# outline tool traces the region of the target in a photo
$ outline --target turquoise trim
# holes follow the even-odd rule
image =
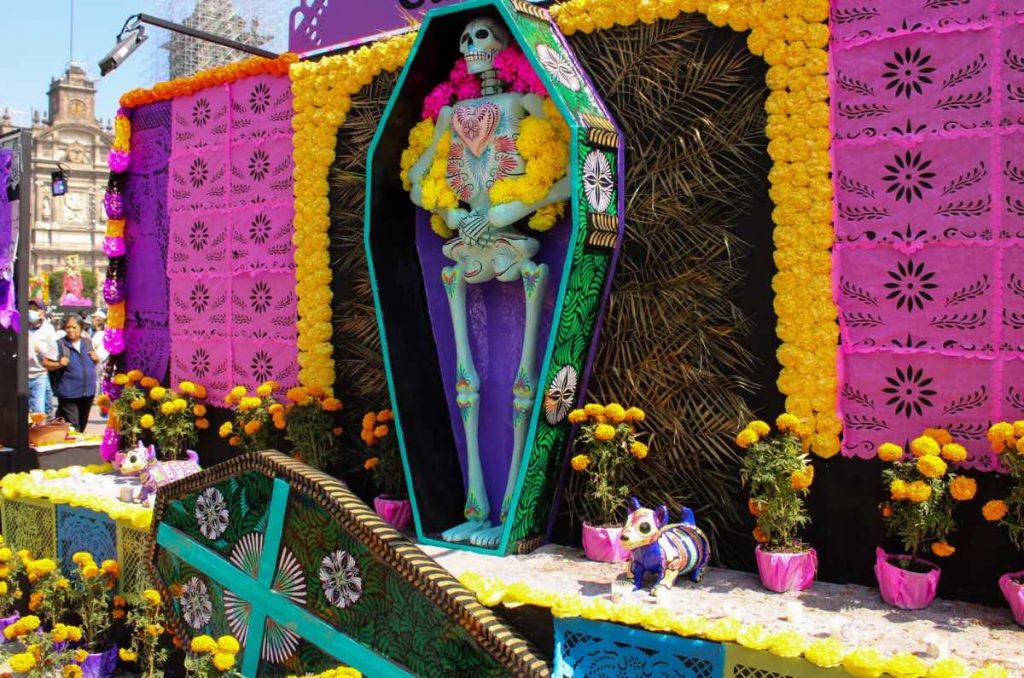
[[[157,529],[157,544],[175,556],[195,567],[222,586],[229,589],[252,606],[252,614],[242,672],[246,676],[256,676],[264,628],[252,628],[258,618],[264,621],[268,617],[342,662],[368,675],[412,677],[412,675],[380,655],[336,630],[319,618],[291,601],[281,593],[271,590],[260,580],[255,579],[236,568],[210,549],[193,541],[177,530],[162,522]],[[278,498],[278,482],[284,482],[276,479],[272,507]],[[280,542],[280,531],[276,537],[267,532],[266,539]],[[254,647],[257,666],[253,666],[250,657]]]
[[[424,534],[410,467],[401,420],[401,412],[394,401],[395,383],[391,365],[389,344],[385,328],[370,238],[373,197],[374,158],[386,125],[401,94],[413,64],[434,17],[451,15],[482,7],[492,7],[496,9],[512,32],[513,38],[523,51],[565,120],[571,132],[570,158],[572,185],[570,224],[571,234],[557,294],[543,360],[538,369],[538,395],[548,387],[546,381],[555,349],[556,331],[561,319],[579,237],[578,216],[581,212],[578,185],[581,177],[578,157],[580,125],[577,118],[558,91],[557,85],[539,62],[519,26],[520,21],[534,20],[517,17],[502,0],[467,0],[459,3],[430,10],[424,17],[406,64],[403,68],[368,149],[366,175],[366,201],[364,207],[364,246],[374,301],[386,378],[392,401],[395,428],[410,500],[417,539],[423,543],[491,555],[507,555],[511,533],[525,482],[525,472],[534,453],[542,398],[538,398],[531,413],[523,455],[499,545],[494,550],[476,547],[466,543],[451,543],[430,538]]]

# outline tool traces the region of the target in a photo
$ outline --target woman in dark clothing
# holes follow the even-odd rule
[[[66,317],[63,326],[66,335],[57,341],[58,357],[56,361],[45,360],[44,364],[54,375],[54,391],[58,400],[57,414],[80,432],[84,432],[89,420],[89,415],[96,392],[96,365],[100,358],[94,350],[91,340],[83,335],[81,322],[75,315]]]

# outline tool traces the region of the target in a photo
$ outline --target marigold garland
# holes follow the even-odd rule
[[[747,40],[750,52],[763,57],[770,67],[765,82],[772,91],[766,103],[768,152],[774,164],[769,174],[774,211],[775,260],[779,271],[773,282],[778,320],[777,333],[783,344],[777,353],[782,367],[777,386],[787,396],[786,411],[814,422],[815,433],[809,438],[812,452],[830,458],[839,452],[841,424],[836,412],[838,323],[836,307],[831,292],[832,200],[827,65],[829,0],[735,0],[729,3],[706,0],[639,0],[631,4],[614,0],[571,0],[551,7],[551,14],[565,35],[664,19],[673,19],[683,12],[701,12],[715,25],[750,32]]]
[[[288,71],[292,82],[294,117],[291,123],[295,132],[293,139],[295,212],[294,235],[299,320],[298,325],[299,377],[301,384],[330,390],[335,380],[332,338],[329,241],[328,175],[334,158],[338,131],[351,107],[351,97],[383,71],[393,72],[404,65],[416,36],[411,33],[363,47],[356,51],[316,61],[293,63]]]

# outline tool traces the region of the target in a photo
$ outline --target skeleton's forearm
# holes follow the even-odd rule
[[[520,201],[515,201],[492,207],[488,212],[488,218],[493,228],[505,228],[543,207],[568,199],[570,192],[570,179],[567,175],[557,182],[545,198],[535,203],[527,204]]]
[[[451,121],[452,111],[451,107],[444,107],[439,114],[435,125],[433,137],[430,144],[410,170],[408,176],[415,189],[419,188],[422,178],[428,171],[435,158],[439,141],[445,132],[449,130]],[[412,201],[418,205],[423,206],[416,200],[419,196],[415,195]]]

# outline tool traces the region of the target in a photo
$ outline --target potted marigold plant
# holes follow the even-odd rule
[[[644,411],[634,407],[627,409],[616,403],[606,405],[588,404],[582,409],[573,410],[569,415],[569,422],[580,426],[575,442],[578,452],[570,461],[573,471],[579,474],[583,484],[581,491],[572,495],[583,518],[582,539],[585,553],[589,559],[604,562],[618,562],[628,560],[631,553],[621,545],[621,529],[631,491],[625,480],[638,462],[648,456],[648,446],[639,440],[634,424],[642,422],[645,417]]]
[[[114,617],[112,604],[113,590],[120,575],[120,565],[114,560],[105,560],[98,566],[92,555],[84,551],[73,554],[72,560],[79,568],[72,574],[72,584],[77,615],[81,619],[83,648],[89,654],[80,662],[85,678],[100,678],[112,675],[118,659],[118,647],[109,641],[108,635]]]
[[[888,554],[881,548],[877,549],[875,571],[882,598],[889,604],[904,609],[924,609],[934,600],[941,573],[939,566],[920,557],[926,547],[937,557],[948,557],[956,551],[946,540],[955,527],[953,512],[955,503],[973,499],[978,488],[975,479],[953,473],[949,465],[966,460],[967,452],[963,446],[954,442],[948,432],[938,429],[929,429],[910,443],[912,457],[905,459],[904,448],[892,443],[885,443],[878,447],[878,456],[886,465],[882,474],[884,484],[891,497],[879,506],[889,534],[899,538],[906,553],[896,555]]]
[[[233,636],[225,635],[215,640],[209,635],[199,635],[192,639],[184,662],[187,676],[195,676],[199,678],[205,678],[209,676],[242,677],[236,669],[236,657],[240,649],[240,644]]]
[[[186,451],[194,447],[198,439],[198,432],[203,426],[204,417],[197,417],[196,411],[205,414],[205,406],[199,402],[198,394],[203,393],[197,385],[185,380],[178,385],[180,393],[158,385],[151,388],[147,393],[153,408],[153,423],[149,429],[160,458],[164,460],[184,459]]]
[[[368,412],[363,416],[360,436],[366,447],[363,468],[371,472],[375,486],[383,493],[374,498],[374,506],[377,513],[387,522],[400,531],[408,528],[412,519],[411,505],[407,498],[405,478],[396,435],[392,429],[393,417],[391,410],[384,409],[377,412]]]
[[[272,406],[269,409],[275,429],[283,429],[285,438],[293,445],[292,456],[310,466],[319,470],[324,470],[331,459],[342,430],[337,424],[338,413],[343,409],[343,403],[317,387],[295,387],[287,391],[286,397],[290,402],[286,407]]]
[[[246,386],[235,386],[225,397],[225,403],[234,408],[234,420],[226,422],[219,429],[219,437],[228,439],[228,443],[233,447],[239,447],[245,452],[256,452],[275,448],[281,436],[280,430],[285,427],[276,428],[271,425],[275,416],[271,412],[283,411],[284,407],[273,396],[278,387],[276,382],[270,381],[260,385],[253,396],[249,396]]]
[[[160,639],[165,630],[166,622],[163,612],[161,594],[154,589],[145,589],[141,595],[131,597],[130,604],[131,608],[127,615],[127,621],[131,634],[131,647],[119,649],[118,655],[122,662],[137,663],[140,675],[146,678],[155,678],[163,675],[163,667],[168,657],[168,649],[160,647]],[[115,599],[115,607],[122,609],[128,605],[129,601]]]
[[[2,535],[0,535],[0,615],[6,615],[0,618],[0,645],[6,640],[2,635],[4,629],[20,620],[20,614],[14,608],[16,601],[21,598],[22,592],[19,586],[19,579],[23,566],[10,547],[5,545]]]
[[[51,678],[55,676],[64,676],[70,678],[81,678],[85,675],[79,661],[82,657],[81,651],[71,649],[71,644],[82,640],[82,629],[76,626],[69,626],[61,623],[55,624],[49,632],[42,632],[40,618],[34,615],[28,615],[9,627],[10,633],[5,632],[9,639],[20,641],[26,647],[23,651],[9,657],[8,661],[11,669],[15,674],[29,678]]]
[[[1024,420],[1012,423],[1000,422],[990,428],[988,435],[993,451],[1000,455],[1010,480],[1010,491],[1005,499],[997,499],[987,502],[982,509],[983,517],[990,522],[997,522],[1007,529],[1012,543],[1019,549],[1024,549]],[[1005,574],[999,578],[1000,589],[1010,606],[1015,620],[1018,624],[1024,626],[1024,570]]]
[[[769,590],[780,592],[806,589],[813,584],[817,567],[817,552],[799,539],[799,532],[810,520],[804,502],[814,478],[814,467],[810,464],[802,442],[809,432],[799,418],[790,414],[782,414],[776,421],[777,433],[773,434],[770,425],[762,421],[752,421],[737,437],[737,444],[746,451],[741,461],[740,479],[750,490],[748,508],[758,523],[753,533],[756,541],[755,555],[762,584]]]

